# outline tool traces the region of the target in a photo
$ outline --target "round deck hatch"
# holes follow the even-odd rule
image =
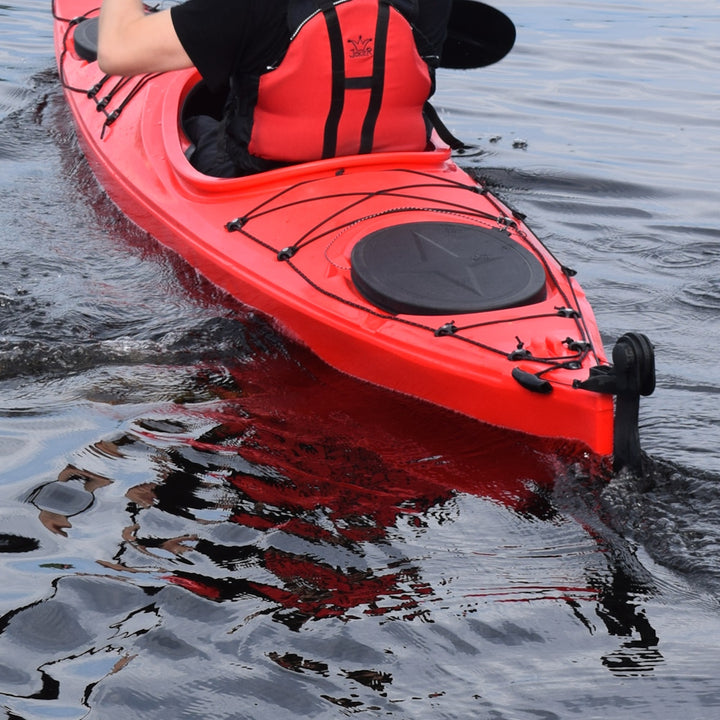
[[[351,276],[358,290],[366,299],[378,307],[392,314],[437,315],[475,313],[530,304],[544,299],[546,277],[541,263],[533,254],[500,228],[485,228],[463,223],[426,221],[387,227],[369,234],[357,243],[351,252]]]
[[[97,60],[98,40],[98,17],[82,20],[76,27],[74,32],[73,39],[76,53],[81,58],[89,62]]]

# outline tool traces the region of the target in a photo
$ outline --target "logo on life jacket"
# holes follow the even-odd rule
[[[350,54],[350,58],[370,57],[373,55],[372,38],[366,38],[361,35],[359,35],[357,39],[348,39],[347,42],[351,45]]]

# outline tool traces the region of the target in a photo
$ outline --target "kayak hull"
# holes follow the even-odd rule
[[[181,256],[205,277],[247,305],[261,311],[335,368],[370,382],[441,405],[484,422],[538,436],[563,438],[580,442],[599,456],[613,453],[613,396],[578,387],[595,367],[608,365],[591,307],[577,281],[537,239],[520,217],[455,164],[449,150],[441,145],[425,152],[384,153],[324,160],[270,171],[261,175],[226,180],[200,175],[185,158],[188,142],[182,130],[182,108],[200,80],[194,69],[135,79],[104,78],[95,63],[81,59],[72,48],[73,25],[58,18],[54,29],[60,75],[82,149],[94,173],[113,201],[135,223]],[[484,294],[475,275],[465,277],[469,267],[492,278],[491,262],[502,264],[505,246],[532,257],[533,273],[542,273],[542,292],[519,304],[476,310],[430,305],[408,313],[385,308],[358,289],[356,248],[374,234],[398,227],[411,232],[410,255],[399,259],[401,270],[387,281],[390,300],[406,281],[445,300],[444,270],[426,266],[428,250],[448,256],[448,243],[425,237],[425,230],[467,229],[499,243],[491,253],[481,242],[451,284],[474,297]],[[56,0],[56,14],[67,19],[94,13],[88,0]]]

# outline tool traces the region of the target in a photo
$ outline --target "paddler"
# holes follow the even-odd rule
[[[196,147],[190,161],[202,172],[221,177],[232,177],[267,170],[281,165],[339,155],[392,150],[423,150],[428,144],[430,125],[422,111],[434,88],[434,76],[445,37],[452,0],[286,0],[190,0],[165,10],[147,14],[141,0],[103,0],[99,23],[98,62],[104,72],[115,75],[133,75],[196,67],[211,93],[228,93],[221,119],[202,115],[186,121],[186,128]]]

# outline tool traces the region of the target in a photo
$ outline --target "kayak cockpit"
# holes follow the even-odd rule
[[[162,120],[168,120],[171,113],[176,122],[162,122],[165,155],[174,175],[193,193],[228,194],[283,187],[319,178],[339,175],[359,170],[381,171],[402,168],[413,171],[432,173],[457,170],[451,159],[451,149],[439,141],[428,150],[417,151],[380,152],[368,154],[342,156],[288,165],[254,174],[230,178],[219,178],[199,172],[189,161],[187,156],[193,151],[184,126],[188,117],[203,113],[217,119],[221,111],[223,98],[210,92],[196,70],[173,73],[168,79]]]

